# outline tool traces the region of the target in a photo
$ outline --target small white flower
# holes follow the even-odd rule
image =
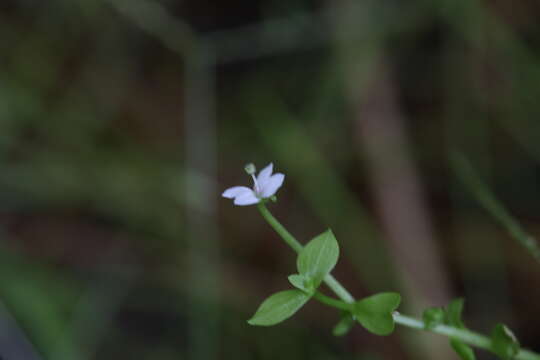
[[[254,183],[253,189],[243,186],[237,186],[229,188],[223,192],[222,196],[226,198],[234,199],[234,205],[250,205],[258,203],[262,200],[273,196],[282,185],[285,177],[284,174],[280,173],[272,174],[273,170],[273,164],[271,163],[260,171],[259,175],[255,178],[255,168],[252,164],[246,165],[246,170],[252,176]]]

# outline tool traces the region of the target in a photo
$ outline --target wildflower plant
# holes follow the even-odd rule
[[[269,326],[276,325],[289,318],[302,308],[309,300],[314,299],[340,311],[340,318],[333,330],[334,336],[343,336],[357,323],[373,334],[383,336],[391,334],[394,330],[396,324],[414,329],[428,331],[448,337],[451,346],[462,360],[472,360],[476,359],[472,346],[483,349],[493,353],[503,360],[540,360],[539,354],[521,348],[519,342],[510,329],[503,324],[496,324],[488,336],[469,330],[465,325],[462,319],[464,300],[460,298],[452,301],[445,307],[433,307],[425,310],[421,319],[405,315],[397,311],[402,298],[398,292],[385,292],[371,295],[357,301],[331,274],[339,258],[339,246],[336,238],[330,229],[315,237],[304,246],[272,215],[267,206],[268,201],[277,201],[275,194],[283,184],[285,176],[280,173],[273,174],[272,162],[255,177],[256,169],[253,164],[246,165],[245,170],[252,178],[254,183],[253,188],[242,186],[231,187],[223,192],[222,196],[233,200],[236,206],[256,205],[262,216],[290,247],[297,253],[296,273],[287,276],[292,288],[276,293],[265,299],[247,323],[256,326]],[[338,298],[325,295],[320,289],[323,282]]]
[[[245,166],[245,170],[252,178],[254,182],[253,189],[243,186],[236,186],[225,190],[222,196],[227,198],[234,199],[234,204],[242,206],[256,204],[266,199],[272,198],[277,191],[282,185],[284,181],[284,174],[279,173],[273,174],[273,164],[271,163],[260,171],[259,175],[255,177],[256,167],[252,164],[248,164]]]

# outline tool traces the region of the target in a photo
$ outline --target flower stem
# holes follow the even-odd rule
[[[303,246],[297,241],[293,235],[288,232],[285,228],[270,212],[266,206],[263,202],[259,202],[257,206],[262,215],[265,219],[272,227],[282,238],[294,251],[298,253],[302,250]]]
[[[298,253],[302,250],[303,247],[299,241],[291,234],[285,228],[270,212],[264,203],[260,202],[257,206],[261,214],[264,218],[272,227],[293,250]],[[339,298],[348,303],[353,303],[355,299],[330,273],[323,279],[326,284]]]
[[[423,321],[409,316],[400,314],[397,311],[392,314],[396,324],[415,329],[428,331],[459,340],[470,345],[493,352],[492,342],[490,338],[478,333],[465,329],[461,329],[446,325],[438,325],[432,328],[427,329]],[[335,299],[318,292],[314,293],[314,298],[327,305],[340,309],[349,311],[355,298],[330,274],[325,277],[324,282],[341,300]],[[299,253],[303,247],[294,236],[287,231],[284,227],[270,212],[264,203],[260,202],[257,206],[260,212],[265,219],[272,227],[295,252]],[[540,360],[540,355],[527,350],[521,349],[514,359],[519,360]]]

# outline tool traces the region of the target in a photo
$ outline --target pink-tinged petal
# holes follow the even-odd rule
[[[258,177],[257,175],[257,180],[258,184],[261,189],[265,187],[269,180],[272,174],[273,170],[273,163],[270,163],[270,164],[260,171]]]
[[[246,193],[239,196],[235,198],[234,203],[236,205],[244,206],[246,205],[250,205],[258,203],[260,199],[256,197],[254,192],[252,190],[250,193]]]
[[[250,188],[242,186],[237,186],[226,189],[223,193],[222,196],[230,199],[240,196],[244,194],[251,193],[252,191]]]
[[[277,173],[273,175],[272,175],[265,186],[265,187],[262,188],[261,194],[263,198],[268,198],[274,195],[277,191],[282,185],[284,181],[285,176],[281,173]]]

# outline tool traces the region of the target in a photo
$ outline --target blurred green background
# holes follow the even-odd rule
[[[465,320],[470,327],[486,333],[497,322],[507,323],[526,347],[540,351],[540,266],[476,200],[449,159],[455,152],[462,154],[494,193],[532,236],[540,230],[540,7],[537,1],[424,0],[292,1],[65,0],[1,0],[0,11],[0,356],[5,360],[164,359],[456,359],[445,340],[401,327],[387,339],[371,335],[358,326],[344,338],[332,338],[331,331],[340,314],[311,302],[295,318],[272,328],[250,327],[246,322],[267,295],[290,286],[285,277],[294,271],[294,256],[252,207],[237,207],[219,196],[226,187],[251,184],[243,169],[244,163],[253,162],[260,168],[271,162],[287,177],[271,210],[302,243],[331,226],[339,241],[342,255],[335,274],[357,298],[389,289],[403,293],[403,312],[418,316],[426,306],[442,306],[458,295],[466,298]],[[494,358],[481,352],[479,359]]]

